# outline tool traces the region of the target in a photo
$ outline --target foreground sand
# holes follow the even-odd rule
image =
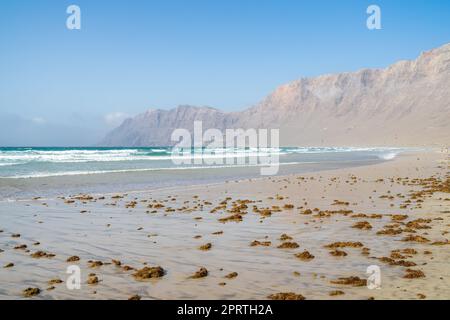
[[[114,195],[94,195],[0,203],[0,299],[21,299],[26,288],[40,288],[26,292],[37,299],[127,299],[136,295],[145,299],[264,299],[276,293],[294,293],[289,297],[313,299],[450,299],[450,245],[448,241],[450,228],[449,159],[447,154],[431,152],[418,154],[405,154],[392,161],[374,165],[308,174],[250,180],[214,185]],[[82,280],[81,290],[68,290],[64,282],[67,278],[66,267],[72,264],[80,265]],[[366,286],[366,267],[377,264],[381,271],[381,289],[369,290]],[[78,261],[66,262],[72,256],[80,257]],[[271,296],[280,299],[287,295]]]

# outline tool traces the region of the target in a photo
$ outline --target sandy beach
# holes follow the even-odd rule
[[[90,194],[0,202],[0,299],[130,299],[266,299],[270,298],[345,299],[448,299],[450,295],[450,214],[449,155],[438,151],[405,153],[392,160],[376,164],[267,178],[250,179],[213,184],[124,193]],[[65,285],[68,265],[78,265],[81,270],[81,289],[69,290]],[[381,288],[371,290],[366,287],[366,268],[372,265],[379,266],[381,273]]]

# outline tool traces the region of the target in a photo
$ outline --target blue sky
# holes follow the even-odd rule
[[[373,67],[383,67],[401,59],[413,59],[423,51],[450,42],[450,1],[410,1],[394,0],[384,1],[344,0],[340,1],[262,0],[150,0],[144,1],[26,0],[1,0],[0,5],[0,126],[9,130],[0,129],[0,145],[68,145],[93,144],[125,115],[134,115],[150,108],[170,108],[182,104],[207,105],[225,110],[241,110],[256,103],[279,85],[301,77]],[[380,5],[382,15],[382,30],[367,30],[366,25],[366,8],[371,4]],[[66,29],[66,7],[76,3],[81,9],[81,30]],[[28,127],[27,134],[19,130],[24,126]]]

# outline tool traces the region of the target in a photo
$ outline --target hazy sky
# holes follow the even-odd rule
[[[0,145],[88,145],[96,143],[106,131],[118,124],[127,115],[134,115],[150,108],[171,108],[180,104],[207,105],[227,110],[239,110],[256,103],[277,86],[301,77],[333,72],[350,71],[366,67],[384,67],[400,59],[413,59],[423,51],[450,42],[450,1],[434,0],[343,1],[259,0],[149,0],[145,1],[23,0],[1,0],[0,6]],[[367,30],[366,25],[366,9],[372,3],[381,7],[382,30]],[[81,30],[66,29],[67,8],[71,3],[81,7]]]

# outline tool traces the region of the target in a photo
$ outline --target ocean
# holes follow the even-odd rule
[[[26,178],[73,175],[96,174],[133,171],[196,169],[216,167],[227,167],[261,165],[258,163],[251,163],[250,159],[256,158],[260,155],[279,155],[280,165],[315,161],[336,160],[348,158],[362,159],[382,159],[387,160],[396,156],[403,149],[395,148],[297,148],[287,147],[283,148],[258,150],[252,149],[220,149],[208,150],[196,148],[191,150],[188,155],[180,156],[173,154],[172,147],[142,148],[100,148],[84,147],[68,148],[64,147],[52,148],[0,148],[0,178]],[[216,163],[207,164],[206,161],[196,164],[195,159],[217,159]],[[173,159],[181,160],[184,156],[187,161],[180,165],[173,162]],[[226,158],[233,158],[231,165],[228,160],[220,161]],[[238,159],[247,161],[238,164]],[[328,155],[329,159],[324,159],[323,154]]]
[[[220,182],[233,179],[254,178],[261,176],[260,169],[265,164],[261,160],[268,157],[278,160],[279,168],[277,174],[281,175],[295,173],[301,173],[384,161],[392,159],[400,153],[409,150],[400,148],[288,147],[273,149],[226,149],[222,148],[212,149],[193,148],[182,154],[170,147],[124,148],[70,147],[15,148],[4,147],[0,149],[0,199],[64,193],[106,192],[175,186],[202,183]]]

